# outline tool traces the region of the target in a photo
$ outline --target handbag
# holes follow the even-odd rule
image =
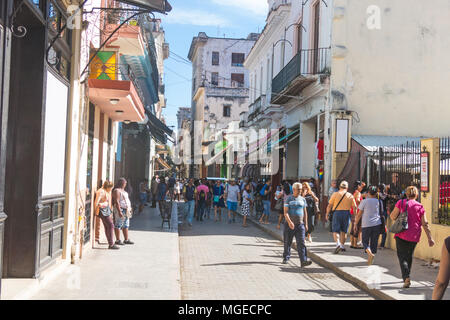
[[[408,201],[406,201],[405,210],[403,213],[402,211],[389,229],[389,231],[396,234],[404,231],[408,229],[408,215],[407,211],[408,207]],[[402,202],[402,208],[403,206],[403,200]]]
[[[280,211],[283,209],[283,200],[281,197],[279,200],[278,198],[274,208],[275,210]]]
[[[112,212],[111,213],[111,208],[108,206],[104,208],[99,208],[99,212],[104,216],[106,217],[110,216]]]

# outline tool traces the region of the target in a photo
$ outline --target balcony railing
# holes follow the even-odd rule
[[[320,48],[318,49],[314,49],[302,50],[294,56],[290,62],[286,65],[272,81],[272,93],[279,93],[283,90],[295,79],[300,76],[324,74],[330,74],[330,56],[331,48]]]
[[[250,105],[249,110],[248,120],[249,122],[254,120],[262,110],[265,105],[266,100],[266,96],[264,95],[262,95],[256,99],[253,104]]]

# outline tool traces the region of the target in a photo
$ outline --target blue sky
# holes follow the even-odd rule
[[[234,38],[246,38],[249,33],[261,31],[264,26],[267,13],[267,0],[168,0],[174,9],[166,15],[156,15],[162,19],[162,25],[165,31],[166,41],[170,46],[170,58],[165,61],[165,78],[167,106],[163,113],[168,125],[177,125],[176,113],[179,107],[190,107],[191,95],[191,82],[192,70],[187,57],[192,38],[202,31],[211,37],[224,36]]]

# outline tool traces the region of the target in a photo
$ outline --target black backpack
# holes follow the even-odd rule
[[[206,198],[206,195],[204,190],[201,190],[200,194],[199,195],[199,200],[202,202],[204,202]]]

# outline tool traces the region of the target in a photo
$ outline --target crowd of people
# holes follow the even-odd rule
[[[278,216],[276,228],[280,229],[283,223],[284,250],[282,263],[286,264],[290,260],[292,243],[295,237],[302,269],[311,264],[307,251],[306,242],[312,242],[312,234],[319,221],[331,232],[336,246],[333,253],[338,254],[346,251],[346,241],[349,234],[351,249],[364,250],[367,255],[367,264],[373,264],[377,252],[385,247],[388,232],[394,233],[398,259],[403,280],[403,287],[408,288],[411,284],[410,277],[414,250],[421,237],[421,230],[424,230],[430,247],[435,246],[423,206],[417,201],[420,191],[414,186],[410,186],[403,190],[398,185],[398,174],[393,174],[392,179],[393,183],[389,185],[368,186],[363,182],[357,180],[353,186],[353,193],[349,192],[348,182],[333,180],[328,192],[329,200],[325,212],[320,213],[319,198],[314,180],[301,182],[283,181],[279,184],[275,184],[269,179],[256,181],[248,179],[179,179],[172,177],[154,176],[150,183],[145,178],[139,186],[139,213],[150,199],[154,209],[157,203],[162,216],[163,204],[168,200],[184,202],[184,215],[188,226],[192,227],[194,219],[199,222],[209,219],[220,222],[224,219],[229,224],[235,223],[238,209],[243,216],[242,227],[248,227],[247,220],[250,216],[262,224],[270,224],[269,219],[273,207]],[[95,205],[97,215],[104,225],[110,248],[117,249],[119,245],[132,244],[128,237],[129,219],[131,215],[131,205],[128,194],[125,189],[127,183],[125,179],[120,178],[114,188],[111,182],[105,182],[102,188],[98,190]],[[450,236],[443,247],[443,264],[436,284],[435,297],[442,296],[448,284],[450,241]],[[389,230],[387,222],[389,218],[395,223],[403,219],[403,225],[397,230]],[[120,230],[122,230],[124,241],[120,241]],[[114,232],[117,239],[114,243]]]

